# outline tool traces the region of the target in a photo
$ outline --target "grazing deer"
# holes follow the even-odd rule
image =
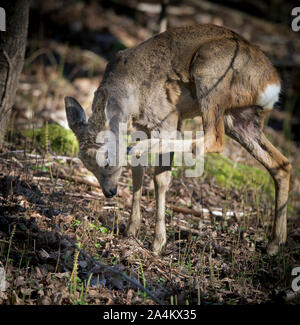
[[[281,87],[279,76],[269,60],[260,49],[232,31],[222,27],[211,25],[198,25],[172,29],[155,36],[136,47],[119,52],[108,64],[100,86],[95,93],[92,109],[92,115],[87,122],[84,111],[76,100],[70,97],[65,99],[67,117],[69,125],[78,138],[80,148],[79,156],[85,165],[97,178],[106,197],[116,196],[118,180],[121,173],[121,161],[111,167],[108,160],[102,167],[97,164],[96,157],[99,146],[96,139],[99,132],[108,127],[117,137],[120,133],[119,123],[131,123],[136,129],[145,131],[148,135],[152,130],[165,131],[178,130],[183,119],[201,116],[203,123],[205,153],[223,151],[225,134],[234,139],[265,167],[274,179],[276,192],[276,203],[273,233],[268,246],[268,254],[277,254],[280,244],[285,243],[287,234],[287,205],[291,164],[269,141],[263,133],[264,118],[278,100]],[[159,253],[166,242],[165,209],[165,196],[171,181],[171,166],[155,166],[154,178],[156,201],[156,221],[153,251]],[[135,236],[141,223],[141,209],[140,205],[144,167],[137,166],[132,169],[133,181],[133,200],[131,214],[126,234]],[[104,160],[109,149],[105,149],[102,153]]]

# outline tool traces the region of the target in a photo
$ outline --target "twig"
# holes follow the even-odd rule
[[[60,172],[57,176],[56,174],[56,178],[63,179],[70,181],[70,180],[78,183],[92,186],[98,188],[100,188],[100,186],[98,182],[96,181],[90,180],[86,178],[79,176],[73,175],[65,175],[61,170]],[[47,175],[50,173],[46,172],[40,171],[37,173],[33,175],[38,176],[43,175]],[[56,170],[54,170],[54,173],[56,173]]]
[[[254,212],[247,214],[247,215],[242,212],[228,211],[225,213],[220,209],[219,211],[218,208],[214,208],[215,210],[208,209],[204,208],[201,208],[201,210],[196,210],[184,207],[179,207],[175,205],[171,204],[168,204],[168,207],[177,212],[185,214],[189,214],[193,215],[197,217],[203,217],[204,214],[212,214],[216,216],[223,216],[230,217],[235,215],[239,217],[245,216],[257,213],[258,212]]]
[[[98,182],[94,181],[78,176],[63,175],[61,172],[57,177],[61,179],[72,180],[78,183],[83,184],[89,185],[98,188],[100,188],[100,186]]]
[[[115,274],[119,275],[132,284],[144,292],[150,297],[157,303],[160,305],[163,305],[163,303],[147,289],[144,286],[137,282],[136,278],[131,278],[124,273],[121,272],[115,268],[107,265],[101,262],[97,261],[91,256],[84,251],[74,243],[70,237],[63,233],[63,232],[57,224],[56,228],[59,232],[63,238],[64,238],[86,258],[92,262],[95,265],[101,268],[103,268],[110,271]]]
[[[21,155],[21,158],[28,158],[44,160],[45,159],[42,155],[26,153],[26,151],[24,150],[14,150],[12,151],[7,151],[4,153],[0,154],[0,157],[7,158],[7,157],[14,156],[20,158]],[[72,161],[76,162],[80,162],[80,159],[76,157],[72,157],[57,155],[51,155],[46,158],[49,160],[62,160],[63,162]]]
[[[203,215],[203,211],[199,211],[192,209],[184,207],[179,207],[175,205],[171,204],[168,204],[168,207],[177,212],[183,213],[186,214],[190,214],[194,215],[198,217],[202,217]]]
[[[195,229],[181,225],[178,225],[178,227],[180,230],[188,232],[196,235],[201,236],[202,234],[201,232]]]

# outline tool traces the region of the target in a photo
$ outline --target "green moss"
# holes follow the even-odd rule
[[[35,142],[39,148],[47,150],[47,138],[48,142],[49,149],[58,154],[72,156],[78,153],[78,143],[76,137],[72,131],[64,128],[57,124],[50,124],[38,129],[31,130],[27,130],[23,131],[23,135],[32,138]]]
[[[275,190],[273,180],[267,171],[262,169],[245,165],[241,163],[237,163],[220,154],[207,154],[205,156],[204,173],[202,177],[209,179],[213,179],[219,186],[227,188],[233,188],[237,189],[248,188],[256,189],[261,191],[261,193],[266,193],[270,197],[274,198]],[[184,166],[180,167],[175,165],[173,159],[173,164],[172,173],[173,177],[177,177],[183,173],[185,169],[191,167]]]
[[[127,49],[127,47],[121,42],[118,42],[114,43],[113,47],[113,51],[121,51]]]
[[[210,177],[214,177],[217,183],[221,186],[226,187],[230,187],[234,188],[239,189],[246,186],[252,188],[260,189],[272,195],[274,194],[274,190],[273,181],[270,176],[268,172],[254,167],[247,166],[241,163],[236,163],[225,157],[221,155],[217,154],[208,154],[205,158],[205,172],[206,176]]]

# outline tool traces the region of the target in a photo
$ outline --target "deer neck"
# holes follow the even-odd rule
[[[122,127],[130,121],[132,115],[137,114],[139,109],[138,100],[138,96],[136,88],[128,82],[124,81],[123,84],[117,83],[111,81],[108,86],[104,85],[97,90],[92,109],[93,113],[89,121],[90,126],[97,132],[107,129],[111,130],[112,132],[116,134],[120,133]]]

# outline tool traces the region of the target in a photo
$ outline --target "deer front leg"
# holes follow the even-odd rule
[[[126,232],[128,236],[131,235],[136,236],[137,232],[139,229],[141,221],[141,205],[140,205],[142,193],[142,187],[144,172],[144,167],[139,165],[140,166],[132,167],[133,190],[132,208],[130,217]]]
[[[155,232],[155,236],[152,250],[156,253],[160,253],[162,249],[166,243],[166,232],[165,217],[165,213],[166,193],[168,189],[171,182],[172,175],[171,174],[171,166],[155,166],[154,180],[156,201],[156,217]],[[173,154],[171,154],[171,158],[173,158]],[[158,156],[161,158],[163,155]]]

